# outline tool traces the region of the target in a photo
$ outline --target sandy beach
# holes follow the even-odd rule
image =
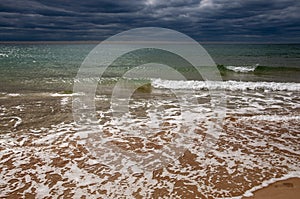
[[[256,191],[253,193],[254,195],[250,197],[244,197],[244,199],[298,199],[300,194],[300,178],[293,178],[289,179],[276,182],[270,185],[269,186]]]
[[[71,94],[50,94],[45,93],[4,94],[0,97],[1,105],[1,113],[6,120],[1,122],[0,163],[0,195],[5,198],[14,197],[29,197],[42,198],[46,196],[54,196],[73,197],[78,196],[108,198],[121,198],[125,196],[139,198],[179,197],[184,198],[205,198],[240,197],[253,187],[261,186],[262,182],[281,177],[296,170],[299,161],[296,140],[298,126],[297,118],[288,116],[274,117],[269,116],[259,117],[249,113],[249,106],[245,104],[249,114],[241,113],[243,107],[236,108],[235,97],[233,96],[228,115],[225,119],[224,130],[227,134],[222,135],[209,152],[203,154],[203,148],[202,143],[206,136],[206,128],[205,123],[198,123],[194,139],[184,139],[184,143],[176,143],[174,139],[180,135],[177,128],[180,124],[175,120],[180,112],[172,100],[172,95],[157,96],[139,98],[135,96],[130,109],[133,118],[112,125],[113,116],[109,112],[109,96],[97,96],[96,103],[101,121],[101,131],[90,133],[88,129],[81,129],[72,122]],[[299,178],[293,178],[288,180],[278,182],[255,192],[253,198],[295,198],[299,192]],[[147,125],[147,117],[158,115],[160,109],[164,109],[159,128],[147,137],[140,134],[128,134],[128,129],[139,129],[149,131]],[[172,142],[185,148],[181,154],[167,156],[168,148]],[[150,162],[154,150],[163,155],[155,160],[159,163],[143,167]],[[198,102],[206,107],[206,95],[198,95]],[[137,163],[138,167],[123,161],[127,153],[129,158]],[[247,92],[244,96],[255,96],[262,100],[257,93]],[[285,141],[277,139],[279,135],[286,135]],[[289,125],[289,131],[285,132],[285,125]],[[274,109],[266,109],[272,113]],[[293,104],[286,107],[287,111]],[[259,130],[263,125],[264,131]],[[109,140],[105,144],[102,140]],[[160,101],[155,101],[160,96]]]

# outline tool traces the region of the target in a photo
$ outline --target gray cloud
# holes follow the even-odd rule
[[[168,1],[152,0],[139,1],[129,0],[125,1],[97,0],[81,1],[83,0],[69,0],[63,1],[55,0],[51,1],[41,0],[17,0],[13,1],[7,0],[2,0],[0,3],[1,10],[0,15],[1,33],[0,31],[1,40],[101,40],[119,32],[133,28],[148,26],[155,26],[169,28],[182,32],[200,41],[238,41],[261,42],[300,42],[299,24],[300,14],[300,2],[293,0],[274,0],[270,1],[252,0],[196,0],[172,0]]]

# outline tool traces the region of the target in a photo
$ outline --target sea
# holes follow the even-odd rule
[[[96,47],[97,43],[58,43],[0,43],[0,197],[30,197],[41,198],[60,197],[83,198],[239,198],[251,196],[253,192],[277,181],[294,177],[300,177],[300,44],[202,44],[214,62],[220,79],[211,81],[198,74],[196,70],[183,60],[176,58],[171,54],[153,49],[143,49],[138,52],[130,52],[113,62],[101,76],[90,81],[97,81],[91,100],[93,107],[86,107],[77,103],[83,94],[73,88],[78,81],[78,72],[89,53]],[[168,67],[164,69],[159,62],[140,66],[148,55],[158,60],[167,60]],[[154,71],[159,77],[143,77],[138,71]],[[167,78],[172,76],[172,71],[181,74],[181,79]],[[212,71],[212,66],[202,66],[203,71]],[[90,123],[80,123],[78,119],[78,110],[81,118]],[[114,48],[113,44],[108,44],[107,49]],[[135,68],[143,70],[131,70]]]

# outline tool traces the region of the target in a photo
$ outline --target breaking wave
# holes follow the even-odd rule
[[[300,71],[300,68],[288,67],[282,67],[266,66],[262,66],[258,64],[254,64],[256,65],[239,65],[241,66],[231,65],[226,66],[222,65],[218,65],[218,69],[221,71],[226,72],[246,73],[254,72],[255,73],[259,72],[272,71]]]
[[[155,88],[161,88],[183,90],[217,90],[221,89],[233,91],[242,90],[261,90],[284,91],[300,91],[300,83],[296,83],[262,82],[253,82],[231,81],[196,81],[192,80],[188,81],[179,80],[179,81],[175,80],[171,80],[153,79],[152,82],[152,86]]]

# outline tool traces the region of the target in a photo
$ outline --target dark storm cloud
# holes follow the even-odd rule
[[[171,0],[167,1],[155,0],[146,0],[142,1],[130,0],[122,1],[100,0],[64,0],[66,1],[54,0],[50,1],[46,0],[17,0],[15,1],[5,0],[0,1],[0,20],[1,30],[0,35],[2,41],[9,40],[101,40],[120,32],[132,28],[151,26],[170,28],[187,34],[195,39],[202,41],[233,41],[284,42],[300,42],[299,23],[300,16],[299,12],[300,8],[300,3],[295,0],[274,0],[270,1],[252,0],[181,0]]]

